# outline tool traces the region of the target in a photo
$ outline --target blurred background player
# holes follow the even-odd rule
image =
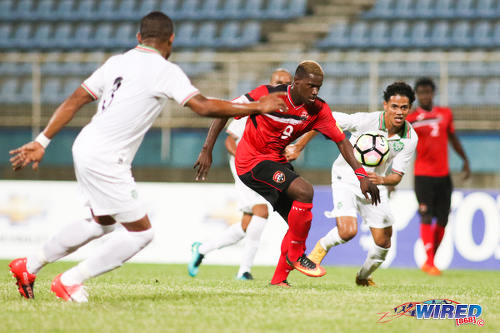
[[[410,110],[415,97],[412,87],[403,82],[395,82],[387,87],[384,93],[384,111],[368,113],[364,112],[352,114],[333,112],[333,116],[342,130],[351,132],[350,140],[353,145],[361,134],[368,132],[375,132],[386,137],[389,143],[390,151],[389,156],[385,162],[376,167],[366,167],[369,178],[374,184],[379,185],[381,203],[377,206],[373,206],[362,194],[357,185],[358,181],[351,171],[343,156],[339,156],[332,166],[332,193],[337,226],[317,242],[313,250],[308,256],[315,263],[320,264],[330,249],[335,246],[342,244],[354,238],[357,233],[357,216],[359,212],[365,224],[369,226],[375,244],[368,252],[366,260],[356,276],[356,284],[366,286],[375,286],[371,274],[384,262],[391,245],[392,227],[394,220],[389,204],[387,185],[395,186],[400,182],[414,154],[418,139],[416,134],[411,126],[405,119]],[[316,133],[310,132],[305,135],[295,144],[286,148],[286,155],[289,160],[294,160]]]
[[[240,101],[255,101],[275,91],[286,92],[286,96],[283,97],[287,104],[287,112],[274,112],[265,117],[251,116],[247,121],[244,134],[237,148],[236,157],[236,171],[242,182],[268,200],[274,208],[288,224],[289,228],[281,243],[281,254],[271,284],[289,288],[287,278],[291,270],[295,269],[308,276],[317,277],[325,275],[325,269],[310,260],[305,254],[305,243],[312,221],[312,204],[314,192],[313,186],[295,172],[293,167],[284,156],[285,147],[305,133],[315,129],[327,138],[334,141],[359,180],[358,185],[366,198],[371,197],[371,203],[376,204],[380,201],[378,188],[370,181],[364,169],[354,157],[352,145],[335,122],[328,104],[318,97],[319,90],[323,82],[324,71],[316,61],[306,60],[298,65],[291,85],[268,86],[263,85],[240,97]],[[209,148],[201,153],[210,154],[216,139],[227,120],[217,119],[212,124],[204,144]]]
[[[121,223],[124,228],[114,231],[98,249],[78,265],[59,275],[52,282],[51,289],[58,297],[67,301],[86,302],[88,296],[83,284],[86,280],[119,267],[153,240],[153,230],[144,206],[138,196],[135,182],[131,172],[131,163],[146,133],[162,110],[168,98],[175,99],[179,104],[187,106],[200,115],[211,116],[242,116],[262,111],[272,111],[285,106],[281,98],[276,96],[255,103],[242,105],[220,100],[206,99],[191,83],[180,67],[167,60],[171,53],[174,36],[172,19],[160,12],[152,12],[141,19],[140,31],[137,35],[138,46],[128,52],[111,57],[87,79],[57,108],[43,132],[33,141],[10,152],[13,156],[10,160],[14,170],[19,170],[31,163],[36,171],[50,141],[74,116],[86,104],[100,98],[96,113],[89,124],[84,127],[73,144],[73,159],[78,184],[93,217],[68,224],[44,244],[39,252],[27,257],[13,260],[9,265],[22,296],[34,299],[33,288],[37,273],[44,266],[73,252],[90,241],[113,231],[116,222]]]
[[[450,211],[452,190],[452,182],[449,171],[448,152],[448,140],[453,148],[463,161],[463,176],[466,180],[470,175],[469,161],[455,132],[453,121],[453,115],[451,109],[447,107],[434,106],[433,101],[436,87],[432,79],[424,77],[417,80],[414,87],[419,105],[416,110],[410,113],[407,119],[413,126],[419,137],[419,142],[417,146],[417,152],[414,169],[414,187],[419,207],[418,211],[421,217],[420,233],[427,257],[426,261],[420,269],[431,275],[441,275],[440,271],[434,264],[434,258],[437,250],[442,240]],[[432,219],[436,217],[436,224],[432,224]]]
[[[246,241],[243,255],[237,275],[237,279],[246,280],[252,280],[251,268],[258,249],[263,230],[269,214],[266,200],[261,196],[241,182],[236,172],[234,155],[235,157],[238,142],[242,138],[248,116],[238,119],[233,119],[230,123],[226,131],[228,135],[225,141],[225,146],[230,156],[229,161],[230,168],[235,182],[235,187],[238,194],[239,206],[243,213],[241,223],[234,224],[228,228],[221,234],[214,238],[202,243],[196,241],[192,246],[192,258],[188,265],[188,272],[193,277],[197,275],[199,266],[203,260],[204,256],[215,249],[219,249],[234,244],[246,236]],[[290,84],[292,79],[291,74],[284,69],[275,69],[271,76],[270,85]],[[195,168],[200,167],[203,163],[203,169],[208,170],[212,162],[207,154],[201,154],[195,164]],[[205,174],[201,177],[205,180]]]

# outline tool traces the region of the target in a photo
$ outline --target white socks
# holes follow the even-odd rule
[[[204,255],[216,249],[219,249],[235,243],[242,239],[246,235],[241,226],[241,223],[237,223],[232,225],[221,233],[220,236],[206,242],[203,242],[199,247],[199,253]]]
[[[341,238],[338,232],[338,228],[336,227],[335,227],[326,235],[322,238],[320,240],[320,245],[327,251],[329,251],[331,247],[339,245],[345,243],[346,241]]]
[[[80,247],[92,240],[100,237],[114,230],[115,225],[104,226],[97,223],[92,219],[84,219],[69,224],[65,226],[56,234],[43,245],[39,252],[27,257],[27,271],[35,275],[44,265],[55,261],[73,252]]]
[[[390,248],[383,248],[373,243],[373,247],[368,251],[367,257],[365,261],[358,274],[359,279],[367,279],[382,263],[385,259]]]
[[[266,224],[267,219],[259,216],[253,215],[250,221],[246,231],[247,236],[244,251],[237,276],[241,277],[244,272],[250,272],[256,254],[259,246],[261,237]]]
[[[74,267],[62,274],[61,281],[64,285],[70,285],[81,284],[86,280],[90,278],[95,277],[119,267],[142,249],[152,241],[154,235],[153,228],[147,230],[136,232],[130,232],[125,229],[117,231],[110,236],[102,246],[97,249],[94,254]]]

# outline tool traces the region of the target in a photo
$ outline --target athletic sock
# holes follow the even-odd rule
[[[367,257],[365,261],[358,274],[359,279],[367,279],[382,263],[385,259],[390,248],[384,248],[373,244],[373,246],[368,252]]]
[[[256,253],[257,253],[263,231],[265,227],[267,219],[259,216],[254,215],[251,219],[247,228],[246,233],[246,242],[238,274],[239,277],[245,272],[250,272]]]
[[[305,248],[305,244],[311,224],[312,218],[312,211],[313,203],[305,203],[297,201],[294,201],[290,210],[288,217],[289,230],[290,234],[290,239],[288,251],[288,259],[295,262],[304,252]]]
[[[115,225],[104,226],[97,223],[92,219],[82,219],[66,225],[46,242],[38,252],[27,257],[27,271],[35,275],[45,265],[68,255],[87,243],[92,240],[100,237],[114,230]]]
[[[290,272],[294,268],[287,264],[286,257],[289,248],[290,240],[290,231],[288,230],[283,239],[281,245],[281,252],[279,260],[272,279],[270,284],[276,284],[286,280]]]
[[[327,251],[329,251],[331,247],[332,247],[345,243],[346,241],[341,238],[338,231],[338,227],[335,227],[322,238],[320,240],[320,245]]]
[[[222,248],[233,244],[237,242],[242,239],[245,235],[245,231],[241,228],[241,223],[237,223],[232,225],[226,229],[218,236],[208,241],[201,244],[198,249],[199,253],[205,255],[213,250]]]
[[[434,240],[433,245],[433,251],[434,255],[435,255],[439,246],[440,245],[444,235],[445,229],[446,228],[438,224],[435,224],[433,227],[433,236]]]
[[[119,267],[141,250],[152,241],[154,235],[153,228],[144,231],[132,232],[125,230],[120,230],[112,234],[100,247],[96,249],[90,257],[69,270],[63,273],[61,277],[61,282],[65,285],[72,285],[81,284],[90,278],[95,277]]]
[[[426,263],[430,265],[434,265],[434,236],[431,224],[427,224],[421,223],[420,225],[420,229],[421,237],[423,244],[427,257]]]

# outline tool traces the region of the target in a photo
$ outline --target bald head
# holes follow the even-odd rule
[[[296,70],[295,75],[295,79],[302,79],[308,77],[312,75],[315,76],[319,76],[323,77],[324,73],[320,65],[320,64],[315,61],[311,60],[307,60],[300,62]]]
[[[278,68],[280,69],[277,69],[272,73],[270,83],[271,85],[290,84],[292,80],[292,77],[290,73],[286,70],[282,68]]]

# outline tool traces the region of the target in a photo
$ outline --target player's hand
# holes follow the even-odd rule
[[[463,175],[463,180],[467,180],[470,176],[471,173],[469,163],[468,161],[465,161],[463,165],[462,171]]]
[[[205,180],[212,163],[212,155],[204,148],[203,147],[193,167],[196,171],[196,175],[195,180],[198,181],[202,180],[203,181]]]
[[[384,177],[381,176],[373,172],[367,172],[368,177],[371,182],[376,185],[383,185],[384,183]]]
[[[44,147],[39,143],[35,141],[32,141],[16,149],[10,151],[9,154],[14,156],[10,158],[11,165],[14,171],[17,171],[25,167],[32,162],[32,169],[36,171],[38,170],[38,166],[42,159],[44,155],[45,151]]]
[[[377,186],[370,181],[369,177],[365,177],[360,180],[360,187],[363,194],[367,200],[371,200],[372,204],[376,205],[381,202],[380,201],[380,195]]]
[[[287,107],[285,102],[282,97],[287,95],[286,94],[285,92],[279,92],[275,93],[272,93],[263,97],[259,99],[259,102],[261,106],[259,111],[263,114],[278,111],[283,112],[287,111]]]
[[[301,150],[295,144],[291,144],[286,147],[283,154],[289,163],[297,159],[299,156],[301,152]]]

